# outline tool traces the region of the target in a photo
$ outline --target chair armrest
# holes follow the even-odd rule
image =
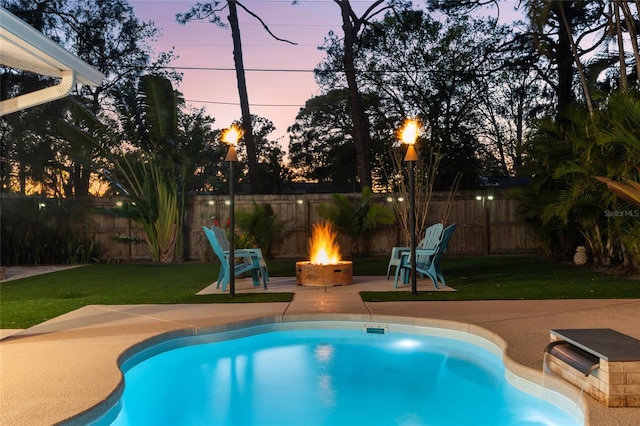
[[[262,259],[263,257],[261,249],[257,248],[254,248],[250,249],[238,249],[234,250],[234,256],[236,257],[257,256]],[[227,257],[230,253],[230,251],[226,251],[224,252]]]
[[[242,253],[254,255],[258,255],[258,256],[262,257],[262,253],[261,249],[257,248],[252,248],[248,249],[239,249],[235,250],[235,253]]]
[[[416,257],[421,256],[432,256],[436,253],[437,249],[416,249],[415,252],[416,253]],[[400,252],[401,263],[407,262],[406,263],[410,262],[410,260],[411,252],[409,248],[408,250]]]
[[[401,253],[404,251],[410,251],[410,247],[397,246],[392,248],[391,258],[400,258]]]
[[[437,251],[436,247],[431,249],[416,249],[416,256],[429,256],[434,255]]]
[[[264,268],[268,267],[263,257],[261,249],[257,248],[253,248],[251,249],[240,249],[234,250],[234,257],[244,259],[241,261],[245,264],[253,264],[256,262]],[[225,256],[228,258],[230,254],[230,251],[225,251]]]

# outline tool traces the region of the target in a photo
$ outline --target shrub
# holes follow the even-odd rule
[[[336,193],[332,194],[333,203],[321,203],[317,209],[319,215],[335,224],[338,231],[350,239],[352,247],[351,252],[353,257],[359,256],[361,246],[365,245],[367,241],[366,238],[369,232],[381,224],[391,224],[395,222],[395,216],[393,211],[382,205],[373,202],[373,193],[369,187],[364,187],[359,200],[350,201],[345,195]]]
[[[97,261],[100,254],[100,249],[94,238],[86,237],[86,223],[88,207],[85,202],[76,199],[4,198],[0,215],[1,253],[0,262],[4,265],[63,264],[76,264]]]
[[[277,220],[272,208],[270,204],[258,204],[253,201],[253,210],[249,211],[242,211],[236,212],[236,220],[239,227],[244,233],[244,239],[248,236],[252,239],[256,246],[264,250],[265,256],[269,256],[271,242],[275,233],[284,228],[284,223]]]

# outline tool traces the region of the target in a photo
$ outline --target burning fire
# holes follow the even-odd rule
[[[402,127],[399,131],[399,139],[404,143],[410,145],[414,145],[419,135],[419,127],[420,123],[415,119],[406,119]]]
[[[332,264],[338,264],[340,260],[340,248],[336,241],[336,232],[334,229],[332,224],[328,222],[313,224],[312,235],[309,243],[310,263],[323,265]]]
[[[243,131],[238,125],[234,124],[231,127],[222,131],[221,138],[222,142],[232,145],[236,145],[239,140],[243,137]]]

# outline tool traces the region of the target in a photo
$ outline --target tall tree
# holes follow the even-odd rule
[[[183,184],[187,193],[196,192],[213,192],[220,184],[218,178],[220,163],[219,159],[224,158],[226,150],[222,144],[216,143],[220,138],[219,132],[213,130],[212,126],[215,120],[206,114],[204,109],[180,109],[179,114],[181,137],[183,158],[186,163],[186,171]]]
[[[342,65],[347,84],[351,116],[353,124],[353,135],[355,147],[359,179],[362,186],[372,187],[371,163],[371,148],[372,142],[369,118],[363,101],[356,70],[356,53],[360,34],[366,27],[375,27],[373,19],[388,10],[404,9],[410,6],[407,2],[399,0],[375,0],[360,16],[355,12],[349,0],[334,0],[340,9],[342,20],[342,28],[344,36],[343,42]]]
[[[228,20],[230,24],[234,48],[233,52],[237,83],[241,109],[244,139],[247,151],[248,170],[251,193],[260,193],[260,176],[258,168],[258,162],[256,144],[254,137],[245,75],[240,28],[238,21],[237,8],[239,7],[258,20],[266,31],[274,38],[279,41],[292,42],[278,38],[274,35],[262,19],[237,0],[227,0],[226,2],[215,0],[209,3],[196,3],[188,12],[176,14],[176,18],[179,23],[185,24],[192,20],[201,20],[206,19],[211,23],[224,27],[220,14],[227,7],[229,11]]]
[[[334,187],[357,192],[358,184],[358,169],[348,93],[346,88],[330,89],[326,94],[317,96],[307,101],[304,108],[300,110],[293,125],[289,127],[289,156],[293,173],[298,180],[334,183]],[[384,183],[383,170],[389,167],[391,160],[387,154],[393,143],[394,122],[389,120],[377,105],[378,101],[376,94],[366,94],[361,98],[371,121],[371,159],[372,177],[375,189],[379,189]]]
[[[114,97],[129,85],[135,86],[140,75],[155,69],[158,74],[168,75],[175,81],[179,81],[179,75],[163,70],[173,57],[172,52],[155,54],[149,43],[159,35],[154,23],[141,23],[136,17],[132,8],[126,0],[115,0],[107,2],[99,0],[55,1],[3,0],[2,5],[15,14],[73,53],[105,74],[106,78],[101,86],[94,88],[78,85],[74,92],[74,97],[82,100],[94,114],[113,113]],[[7,130],[20,129],[18,122],[34,120],[40,123],[41,132],[34,143],[43,144],[52,144],[51,151],[54,155],[45,159],[33,159],[37,164],[45,162],[51,176],[59,176],[63,179],[60,183],[64,196],[86,196],[89,192],[90,173],[83,165],[67,155],[65,142],[55,133],[55,122],[64,115],[66,100],[55,102],[55,107],[47,106],[37,107],[7,116]],[[32,84],[33,78],[20,72],[6,71],[3,75],[3,91],[23,91],[31,89],[24,84]],[[13,132],[7,135],[8,141],[21,139],[22,134]],[[50,84],[50,79],[38,79],[37,84]]]
[[[558,114],[577,102],[591,103],[593,83],[605,66],[612,65],[611,55],[603,55],[608,35],[614,33],[613,25],[615,21],[607,10],[607,5],[611,0],[519,0],[515,5],[517,9],[523,10],[526,15],[526,30],[517,37],[527,36],[536,44],[541,59],[537,66],[538,72],[554,89],[556,105]],[[499,4],[511,4],[507,1],[469,0],[427,0],[430,8],[452,14],[466,13],[476,10],[489,3]],[[581,99],[575,87],[576,80],[581,84],[583,95]],[[586,65],[586,57],[595,57],[590,70]],[[557,116],[562,119],[563,113]]]
[[[293,125],[289,127],[289,157],[291,166],[297,179],[302,180],[320,182],[348,182],[355,186],[356,171],[355,150],[352,135],[352,126],[349,111],[347,90],[334,90],[324,95],[312,98],[306,102],[305,107],[300,110]]]
[[[504,42],[495,46],[495,51],[499,53],[503,62],[489,72],[480,75],[479,89],[481,94],[479,101],[480,116],[484,124],[479,128],[481,140],[499,161],[500,174],[504,176],[521,176],[525,153],[526,137],[532,120],[553,111],[554,107],[551,97],[546,95],[551,88],[536,74],[535,67],[537,56],[535,47],[529,38],[507,35]]]
[[[507,56],[507,52],[519,50],[522,46],[506,46],[504,41],[509,34],[508,29],[497,25],[495,20],[474,20],[467,17],[452,18],[444,22],[437,21],[422,11],[416,10],[389,15],[361,34],[358,54],[355,59],[358,83],[362,91],[376,96],[375,109],[378,113],[372,119],[373,124],[384,123],[393,128],[407,115],[418,115],[427,130],[424,139],[430,146],[439,147],[439,152],[443,156],[438,188],[448,188],[456,177],[457,172],[464,171],[462,187],[475,187],[478,183],[478,176],[499,173],[499,165],[495,158],[500,147],[505,148],[508,138],[514,145],[523,141],[507,136],[501,123],[516,120],[508,114],[508,105],[496,105],[495,101],[512,102],[507,96],[491,97],[492,93],[506,94],[514,79],[523,78],[529,73],[512,66],[516,59],[524,63],[524,58]],[[326,60],[319,66],[318,81],[326,92],[346,86],[344,80],[336,77],[332,70],[342,54],[340,41],[336,38],[329,40]],[[503,154],[503,164],[516,161]],[[527,106],[523,105],[520,115],[525,118]],[[492,125],[490,119],[494,120],[492,135],[488,131]],[[515,145],[511,151],[515,155],[518,150]],[[394,140],[391,133],[387,138]]]
[[[289,169],[284,164],[284,152],[277,140],[270,139],[270,135],[275,131],[275,127],[272,121],[264,117],[252,115],[251,123],[256,147],[257,165],[258,183],[257,188],[260,193],[280,193],[289,179]],[[240,160],[246,160],[248,156],[248,147],[245,141],[240,141],[238,153]],[[243,125],[242,119],[238,124]]]
[[[333,0],[340,7],[342,19],[342,27],[344,34],[344,47],[343,60],[344,72],[346,77],[353,124],[353,134],[355,145],[359,176],[362,186],[372,187],[370,152],[371,140],[369,128],[369,120],[364,108],[356,77],[355,64],[355,47],[358,34],[371,15],[384,1],[380,0],[374,2],[364,14],[360,17],[354,12],[349,0]]]

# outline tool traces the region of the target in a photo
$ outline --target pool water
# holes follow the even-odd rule
[[[444,337],[398,332],[379,334],[356,330],[310,328],[299,330],[273,331],[209,343],[177,347],[144,359],[133,360],[125,369],[125,389],[114,425],[460,425],[580,425],[574,414],[515,388],[505,380],[505,368],[500,359],[489,351],[464,341]]]

